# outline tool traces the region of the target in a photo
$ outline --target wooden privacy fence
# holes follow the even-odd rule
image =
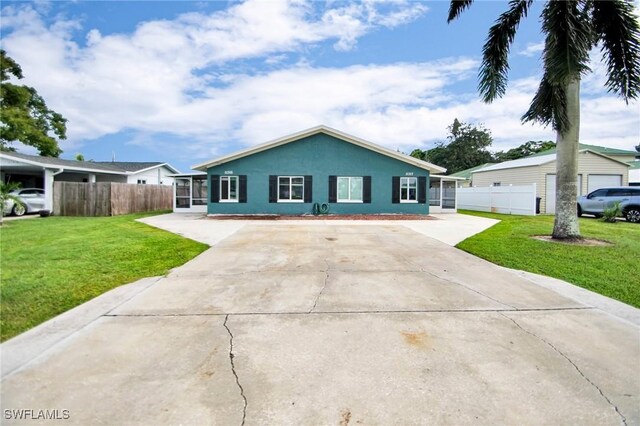
[[[145,185],[105,182],[97,183],[54,182],[53,193],[53,214],[63,216],[110,216],[149,211],[167,210],[172,208],[173,191],[171,186],[161,185]]]

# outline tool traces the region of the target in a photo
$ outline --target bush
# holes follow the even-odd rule
[[[616,223],[617,221],[617,217],[622,216],[622,211],[620,206],[620,202],[615,202],[614,204],[604,210],[602,220],[606,222],[612,223]]]

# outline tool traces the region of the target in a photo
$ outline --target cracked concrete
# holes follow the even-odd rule
[[[241,398],[243,399],[243,408],[241,425],[244,425],[246,420],[247,405],[248,405],[247,399],[244,393],[244,390],[240,382],[236,369],[234,360],[233,343],[234,336],[230,329],[228,325],[229,315],[226,315],[223,325],[227,331],[229,335],[229,356],[231,368],[233,374],[235,378],[236,383],[239,389]]]
[[[622,414],[619,409],[604,393],[600,387],[587,377],[575,363],[570,358],[551,343],[537,335],[522,327],[516,320],[505,315],[501,313],[500,314],[514,323],[518,328],[531,335],[539,339],[550,347],[561,356],[567,360],[575,369],[581,377],[585,379],[588,383],[594,387],[607,402],[616,412],[620,416],[622,423],[626,426],[627,424],[626,418]]]
[[[34,359],[29,359],[3,377],[1,409],[38,408],[69,409],[69,424],[338,424],[346,422],[353,424],[521,424],[640,424],[640,328],[542,287],[518,275],[419,234],[401,225],[284,224],[244,225],[198,257],[130,297],[124,298],[88,325],[74,330]],[[2,345],[3,361],[19,346],[9,341]]]
[[[325,289],[327,285],[327,283],[329,279],[329,271],[330,267],[327,259],[325,259],[326,266],[325,275],[325,279],[322,287],[318,293],[311,308],[308,313],[312,313],[316,308],[317,304]]]

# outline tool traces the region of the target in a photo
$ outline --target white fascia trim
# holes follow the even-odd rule
[[[430,178],[437,178],[443,180],[457,180],[461,181],[468,180],[468,178],[460,177],[449,176],[443,175],[430,175]]]
[[[192,166],[192,169],[206,171],[207,168],[215,166],[289,143],[318,133],[324,133],[337,138],[378,153],[412,165],[419,168],[434,172],[445,173],[446,169],[424,161],[416,159],[407,155],[399,153],[365,140],[342,132],[324,125],[321,125],[292,134],[227,155],[214,160]]]
[[[171,171],[176,174],[180,174],[179,170],[176,169],[167,163],[164,163],[160,164],[143,169],[136,171],[130,171],[125,173],[133,175],[137,174],[151,170],[162,167],[166,167],[167,168]]]
[[[61,169],[67,172],[71,172],[78,171],[87,172],[108,174],[125,175],[128,173],[124,172],[112,171],[106,170],[94,169],[79,167],[73,167],[60,165],[50,164],[29,160],[17,157],[13,157],[9,154],[4,153],[0,153],[0,157],[3,157],[17,162],[21,162],[27,164],[41,167],[44,169]]]

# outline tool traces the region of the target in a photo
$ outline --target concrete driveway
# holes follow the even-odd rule
[[[69,410],[67,424],[420,424],[639,424],[640,420],[640,327],[568,298],[443,243],[393,223],[355,226],[340,224],[244,224],[200,256],[144,288],[25,365],[7,374],[2,383],[3,422],[9,423],[6,409]]]

